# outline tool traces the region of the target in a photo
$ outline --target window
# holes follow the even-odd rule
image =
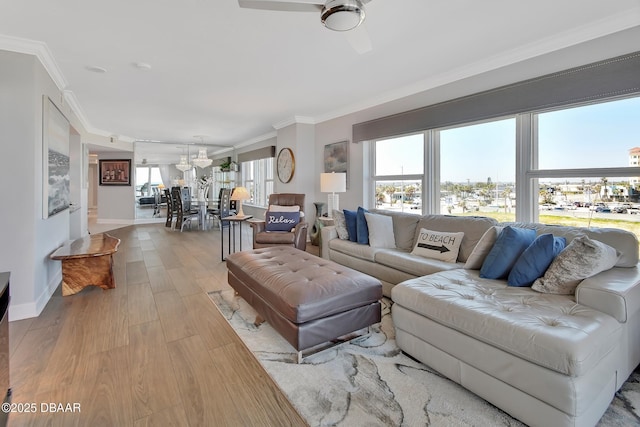
[[[421,134],[373,141],[372,154],[372,190],[370,195],[382,209],[406,210],[410,212],[492,216],[501,221],[535,221],[569,225],[624,228],[640,234],[640,190],[640,96],[621,99],[611,99],[589,105],[575,105],[551,111],[528,112],[505,118],[447,128],[426,130]]]
[[[539,209],[538,218],[539,222],[596,227],[614,227],[626,229],[633,232],[640,232],[635,215],[640,207],[640,174],[638,170],[639,141],[637,137],[640,133],[640,97],[635,97],[541,113],[532,115],[533,123],[538,123],[534,128],[533,146],[538,148],[538,167],[531,170],[531,181],[539,188]]]
[[[246,203],[261,207],[267,207],[268,201],[268,196],[274,192],[274,162],[273,157],[269,157],[256,160],[242,162],[240,166],[243,186],[247,188],[252,198]]]
[[[464,214],[482,211],[483,215],[492,216],[501,221],[515,221],[515,173],[516,123],[514,118],[506,119],[458,127],[439,131],[440,167],[439,189],[440,187],[439,213]]]
[[[143,197],[153,196],[152,188],[156,187],[162,183],[159,167],[137,166],[136,169],[136,196]]]
[[[384,140],[376,141],[374,149],[375,155],[375,172],[374,183],[375,193],[374,198],[376,207],[391,210],[422,212],[422,192],[424,177],[424,134],[419,134]]]

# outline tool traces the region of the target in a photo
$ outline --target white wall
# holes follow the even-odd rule
[[[120,151],[116,152],[102,152],[96,153],[99,159],[131,159],[132,163],[131,178],[131,186],[111,185],[98,185],[97,192],[97,203],[98,207],[97,216],[97,222],[103,224],[133,224],[135,219],[135,167],[133,163],[134,154],[133,151]]]
[[[0,232],[0,238],[3,243],[0,248],[0,271],[11,271],[11,291],[10,320],[36,316],[40,313],[61,280],[61,263],[49,259],[49,254],[69,239],[69,210],[64,211],[43,220],[43,162],[47,160],[42,151],[42,124],[43,94],[49,97],[69,119],[71,111],[64,105],[59,91],[37,59],[32,56],[0,51],[0,176],[5,185],[1,186],[0,195],[12,209],[3,209]]]

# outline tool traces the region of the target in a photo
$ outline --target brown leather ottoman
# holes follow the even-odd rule
[[[291,247],[269,247],[228,255],[227,260],[229,284],[275,329],[297,350],[299,359],[302,351],[379,322],[381,317],[382,284],[375,278]]]

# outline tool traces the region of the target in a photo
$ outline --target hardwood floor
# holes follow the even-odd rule
[[[37,411],[33,413],[10,413],[9,426],[301,426],[306,424],[208,298],[207,292],[227,287],[225,263],[220,260],[220,231],[197,231],[173,232],[160,223],[126,227],[108,232],[123,240],[113,260],[117,287],[111,290],[89,287],[73,296],[63,297],[58,289],[39,317],[10,323],[11,381],[14,403],[35,403]],[[42,412],[47,403],[80,404],[80,412]],[[248,227],[244,227],[244,249],[252,247]]]

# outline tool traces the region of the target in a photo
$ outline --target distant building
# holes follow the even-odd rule
[[[629,150],[629,167],[640,167],[640,147],[635,147]],[[640,177],[631,177],[629,180],[630,188],[636,188],[640,183]]]

